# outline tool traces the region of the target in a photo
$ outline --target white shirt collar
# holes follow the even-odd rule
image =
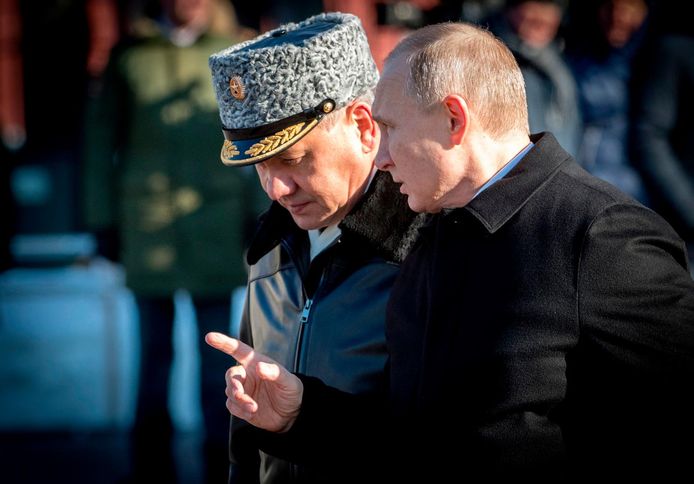
[[[310,259],[311,261],[321,252],[339,238],[341,230],[336,223],[327,227],[322,230],[316,229],[312,230],[308,230],[308,234],[310,243]]]

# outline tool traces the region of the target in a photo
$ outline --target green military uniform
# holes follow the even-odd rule
[[[88,111],[84,170],[85,190],[85,222],[90,229],[99,230],[118,227],[120,233],[121,257],[126,270],[128,286],[137,294],[156,296],[171,294],[176,288],[187,288],[192,294],[213,295],[228,294],[231,289],[247,282],[241,253],[247,228],[252,227],[259,206],[269,204],[255,178],[254,170],[226,169],[219,160],[221,127],[207,62],[208,54],[229,46],[229,39],[205,34],[189,47],[177,47],[157,30],[152,31],[115,53],[104,82],[103,91]]]
[[[217,382],[231,362],[204,344],[203,334],[208,331],[229,331],[231,289],[246,283],[243,246],[261,208],[270,204],[260,187],[253,168],[233,169],[224,166],[219,157],[219,146],[224,138],[208,67],[208,55],[231,44],[231,39],[204,34],[188,45],[177,45],[151,23],[148,33],[115,50],[101,90],[87,112],[84,169],[85,223],[95,233],[117,233],[128,285],[135,295],[140,319],[141,362],[136,416],[133,432],[134,472],[137,477],[156,471],[162,481],[175,482],[171,445],[172,425],[167,406],[169,374],[173,357],[174,291],[182,287],[190,292],[197,317],[202,409],[205,426],[205,473],[226,476],[228,463],[226,447],[229,417]]]

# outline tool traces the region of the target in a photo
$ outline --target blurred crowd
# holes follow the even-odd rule
[[[211,28],[231,42],[244,40],[286,21],[297,21],[321,11],[346,11],[361,17],[378,65],[394,44],[412,28],[448,20],[465,20],[487,26],[511,46],[526,76],[532,131],[551,129],[562,143],[591,172],[607,180],[664,215],[689,242],[694,238],[694,193],[690,109],[691,62],[686,55],[693,31],[678,2],[639,0],[544,0],[540,1],[496,0],[312,0],[308,1],[276,0],[241,1],[214,0]],[[13,265],[9,242],[16,233],[47,233],[85,230],[82,181],[87,104],[98,92],[113,51],[141,34],[142,20],[162,15],[159,0],[43,0],[35,2],[0,1],[0,143],[3,216],[0,250],[0,268]],[[179,3],[195,5],[196,0]]]
[[[265,196],[256,189],[253,170],[225,170],[219,161],[220,127],[207,66],[208,54],[289,21],[298,21],[321,11],[351,12],[361,18],[379,69],[391,48],[412,29],[435,22],[463,20],[484,25],[507,43],[519,62],[526,82],[531,132],[548,131],[587,169],[662,214],[689,244],[690,260],[694,254],[694,33],[681,3],[662,0],[303,0],[0,0],[0,173],[2,201],[0,270],[16,266],[11,243],[16,234],[83,232],[94,235],[97,254],[123,264],[140,311],[143,358],[134,448],[151,448],[147,437],[172,433],[166,409],[166,375],[171,365],[172,292],[181,287],[190,290],[200,320],[222,327],[228,319],[230,290],[245,283],[243,249],[257,216],[264,208]],[[212,424],[228,418],[223,408],[215,414],[205,404],[203,387],[203,410],[208,428],[223,429],[221,435],[209,435],[210,470],[226,473],[226,425]],[[223,369],[214,371],[203,355],[203,376],[223,373],[225,362],[208,362]]]

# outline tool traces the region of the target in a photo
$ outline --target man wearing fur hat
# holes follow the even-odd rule
[[[387,173],[377,172],[374,162],[381,134],[371,115],[371,103],[378,74],[359,20],[351,15],[332,13],[318,15],[297,24],[289,24],[213,55],[210,62],[225,139],[221,153],[222,162],[230,166],[255,165],[261,185],[273,203],[261,219],[247,256],[250,269],[247,297],[241,324],[241,339],[296,372],[315,376],[351,394],[382,391],[386,354],[384,330],[385,305],[400,262],[416,234],[416,219]],[[340,480],[339,472],[293,465],[258,451],[248,436],[248,423],[233,418],[231,430],[231,482],[325,482]]]

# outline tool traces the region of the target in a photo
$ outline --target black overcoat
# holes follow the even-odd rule
[[[534,475],[557,471],[573,476],[599,469],[654,468],[653,460],[674,465],[682,445],[671,440],[678,432],[687,443],[692,439],[682,429],[691,419],[691,393],[694,382],[694,289],[682,240],[660,216],[580,168],[549,133],[533,139],[536,145],[515,169],[464,207],[438,215],[423,232],[419,245],[404,263],[390,300],[387,333],[391,362],[391,400],[397,414],[412,420],[423,453],[433,448],[430,442],[458,441],[457,447],[433,445],[436,455],[452,454],[483,470],[513,474],[526,471]],[[432,422],[433,415],[441,415],[442,425]]]
[[[328,461],[341,454],[344,462],[365,463],[396,479],[422,477],[425,482],[477,482],[522,475],[555,482],[595,477],[660,476],[687,469],[692,452],[692,386],[694,382],[694,289],[683,242],[662,217],[580,168],[549,133],[532,137],[535,145],[507,176],[495,183],[466,206],[435,215],[402,266],[389,300],[386,328],[390,370],[390,398],[380,406],[331,389],[305,376],[302,412],[289,434],[266,439],[270,451],[287,453],[291,458]]]

